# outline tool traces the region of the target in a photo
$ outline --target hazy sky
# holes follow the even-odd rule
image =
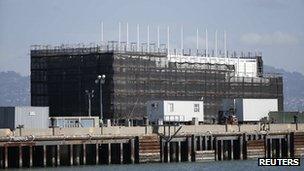
[[[130,40],[136,41],[136,23],[141,24],[141,40],[146,41],[146,26],[150,24],[150,41],[156,41],[156,28],[158,24],[161,28],[161,43],[165,43],[167,25],[171,27],[171,45],[179,48],[180,40],[180,25],[184,26],[184,43],[186,48],[196,48],[196,28],[200,28],[200,47],[204,47],[204,29],[208,28],[211,49],[213,46],[215,30],[218,30],[220,45],[222,49],[222,32],[226,29],[228,42],[228,50],[243,51],[262,51],[264,63],[279,68],[283,68],[290,71],[297,71],[304,74],[304,25],[304,0],[298,0],[176,0],[60,0],[0,0],[0,71],[14,70],[24,75],[29,74],[29,49],[32,44],[49,44],[53,45],[68,44],[99,42],[101,38],[100,23],[104,21],[104,34],[105,40],[118,40],[118,22],[122,22],[122,39],[125,40],[125,23],[129,22]]]

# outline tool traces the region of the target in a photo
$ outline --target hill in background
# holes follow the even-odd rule
[[[0,72],[0,106],[23,106],[30,105],[30,77],[28,76],[22,76],[19,74],[13,71],[10,71],[6,72]]]
[[[0,106],[5,106],[30,105],[30,76],[23,76],[13,71],[9,71],[7,72],[0,72]],[[289,72],[282,69],[277,69],[273,67],[269,66],[264,66],[264,73],[279,73],[283,75],[284,89],[284,107],[285,111],[298,111],[296,110],[304,111],[304,77],[301,73],[295,72]]]
[[[287,111],[296,111],[301,110],[299,111],[304,111],[304,75],[300,73],[296,72],[289,72],[282,69],[278,69],[270,66],[264,66],[264,72],[267,73],[279,73],[283,76],[284,92],[284,110]]]

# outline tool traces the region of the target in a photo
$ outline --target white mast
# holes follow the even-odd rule
[[[128,50],[129,42],[129,27],[127,22],[126,24],[126,30],[127,34],[126,35],[126,40],[127,38],[126,43],[127,48]]]
[[[215,32],[215,57],[218,57],[218,48],[217,35],[217,29]]]
[[[226,31],[224,31],[224,48],[225,52],[224,55],[225,53],[225,58],[227,58],[227,38]]]
[[[170,29],[168,25],[167,28],[167,52],[169,56],[170,50]]]
[[[157,47],[159,50],[160,46],[160,40],[159,33],[160,29],[159,31],[159,26],[157,26]]]
[[[139,32],[139,28],[140,30],[139,25],[138,23],[137,26],[137,51],[139,51],[140,47],[139,42],[140,44]]]
[[[104,36],[103,32],[104,32],[103,26],[103,22],[101,22],[101,39],[102,43],[104,40]]]
[[[198,43],[199,39],[199,31],[197,27],[196,32],[196,47],[197,53],[199,48],[198,45],[199,47],[199,41]]]
[[[183,55],[183,48],[184,50],[183,43],[183,26],[181,26],[181,55]]]
[[[208,52],[209,54],[208,49],[208,32],[206,27],[205,33],[206,41],[205,39],[206,43],[205,41],[206,47],[206,56],[208,56]]]
[[[150,41],[149,28],[149,24],[147,27],[147,52],[149,52],[150,48]]]
[[[118,47],[120,50],[121,38],[121,23],[119,21],[119,27],[118,40]]]

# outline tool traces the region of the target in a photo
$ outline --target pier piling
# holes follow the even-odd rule
[[[130,153],[131,157],[130,155],[131,161],[131,163],[134,164],[135,162],[135,140],[133,139],[130,140],[130,147],[131,145],[130,149],[131,147],[130,151],[131,155]]]
[[[188,151],[188,160],[189,162],[192,161],[192,156],[191,158],[192,150],[192,138],[191,137],[187,137]]]
[[[29,161],[30,165],[29,163],[29,167],[33,167],[33,147],[34,146],[30,145],[29,150],[29,159],[30,157]]]
[[[57,160],[57,166],[60,166],[60,145],[58,145],[57,144],[56,149],[57,159],[56,157]]]
[[[108,146],[108,164],[111,164],[111,143],[109,143]]]
[[[47,165],[46,159],[47,159],[46,145],[43,145],[43,167],[46,167]],[[21,160],[22,160],[22,159],[21,158]]]
[[[123,152],[124,154],[123,147],[123,143],[120,143],[120,164],[123,164],[123,159],[124,161],[123,156]]]
[[[95,157],[95,163],[97,166],[100,162],[99,161],[99,146],[100,146],[97,142],[95,145],[95,154],[96,152]]]
[[[83,155],[82,153],[83,157],[83,165],[86,165],[86,160],[87,162],[86,158],[87,160],[86,156],[87,156],[86,148],[86,144],[83,144],[82,149],[83,147],[82,151],[83,149]]]
[[[73,148],[73,144],[72,144],[70,145],[69,145],[70,159],[70,164],[71,166],[74,165],[74,154],[73,156],[74,153]]]
[[[19,147],[19,168],[22,168],[23,164],[22,162],[23,162],[22,150],[22,146],[20,144]]]
[[[4,148],[4,168],[8,168],[8,148],[6,145]]]

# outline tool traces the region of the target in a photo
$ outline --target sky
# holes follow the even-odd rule
[[[170,47],[180,48],[180,29],[183,25],[184,35],[184,48],[196,48],[196,29],[199,28],[199,47],[205,48],[205,29],[208,29],[208,40],[210,49],[214,48],[214,36],[216,29],[218,33],[219,49],[223,49],[223,31],[227,32],[227,51],[248,52],[262,51],[264,64],[291,71],[295,71],[304,74],[304,57],[303,53],[304,47],[304,0],[298,0],[152,0],[36,0],[0,0],[0,71],[15,71],[23,75],[30,75],[30,46],[35,44],[48,45],[75,44],[81,43],[88,44],[101,42],[101,22],[104,22],[104,37],[105,41],[118,40],[118,22],[122,23],[122,41],[126,39],[126,23],[129,23],[129,41],[136,41],[136,24],[140,24],[140,33],[141,41],[145,42],[147,38],[147,24],[150,28],[150,41],[157,41],[156,27],[160,26],[160,37],[161,43],[166,43],[166,27],[170,26]]]

